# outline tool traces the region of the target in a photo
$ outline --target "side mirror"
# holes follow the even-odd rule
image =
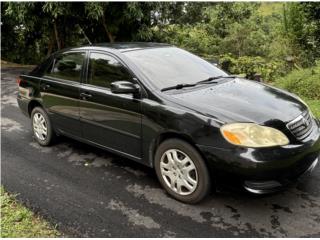
[[[136,84],[126,81],[116,81],[111,83],[111,92],[117,94],[133,93],[134,94],[139,92],[140,90],[140,88],[138,84]]]

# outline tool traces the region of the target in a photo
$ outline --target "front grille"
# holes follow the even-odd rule
[[[303,140],[307,137],[308,137],[312,130],[313,121],[309,111],[305,111],[298,117],[287,124],[287,127],[295,137],[299,140]]]

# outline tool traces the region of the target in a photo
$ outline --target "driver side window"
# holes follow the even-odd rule
[[[115,81],[132,81],[132,77],[128,70],[116,59],[108,55],[101,53],[91,53],[89,58],[88,79],[88,84],[89,84],[106,88],[110,88],[111,83]]]

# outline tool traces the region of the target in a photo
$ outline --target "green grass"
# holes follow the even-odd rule
[[[30,238],[39,237],[58,237],[62,235],[59,232],[47,222],[40,217],[35,215],[32,211],[23,206],[15,200],[15,196],[8,193],[1,187],[1,226],[0,237],[2,238],[9,237],[13,238],[18,237]]]
[[[305,101],[310,108],[313,114],[319,119],[320,119],[320,100],[309,100],[305,99]]]

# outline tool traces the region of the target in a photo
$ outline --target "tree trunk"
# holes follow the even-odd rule
[[[67,40],[67,35],[68,37],[67,33],[66,24],[66,18],[64,15],[62,29],[60,32],[60,44],[61,48],[65,48]]]
[[[48,57],[50,56],[53,50],[54,44],[54,31],[52,31],[52,33],[48,43],[47,56]]]
[[[56,22],[54,21],[53,25],[54,23],[54,29],[55,37],[57,44],[58,50],[62,49],[61,48],[61,44],[58,33]]]
[[[112,43],[114,42],[114,38],[110,32],[109,31],[107,27],[106,20],[105,22],[105,17],[103,14],[102,19],[102,24],[107,34],[107,36],[110,42]]]

